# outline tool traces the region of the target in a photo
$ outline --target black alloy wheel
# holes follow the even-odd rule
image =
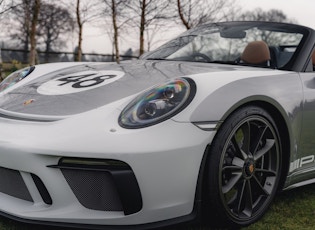
[[[264,109],[253,106],[249,106],[238,110],[231,115],[221,126],[210,148],[210,154],[208,158],[208,178],[207,182],[208,194],[208,210],[213,218],[213,222],[220,226],[226,226],[230,227],[237,226],[239,227],[246,226],[255,222],[265,213],[276,193],[279,182],[281,170],[281,149],[279,135],[274,122],[270,115]]]

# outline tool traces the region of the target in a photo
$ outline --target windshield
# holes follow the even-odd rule
[[[208,62],[259,66],[282,69],[289,69],[290,62],[302,41],[304,35],[301,29],[297,31],[296,27],[287,24],[271,23],[238,23],[234,24],[223,23],[215,24],[205,25],[186,32],[177,38],[169,42],[158,49],[143,56],[143,59],[161,59],[179,61]],[[258,46],[264,45],[263,49],[268,49],[262,52]]]

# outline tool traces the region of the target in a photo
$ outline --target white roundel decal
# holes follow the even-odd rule
[[[37,90],[38,93],[44,95],[61,95],[75,93],[84,91],[92,89],[106,85],[111,83],[123,77],[125,73],[118,71],[99,71],[89,70],[85,71],[66,75],[55,78],[39,86]]]

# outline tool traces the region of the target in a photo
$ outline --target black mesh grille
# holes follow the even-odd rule
[[[33,200],[29,192],[21,175],[19,171],[14,170],[1,167],[0,168],[0,192],[14,197],[33,202]]]
[[[102,171],[85,170],[75,169],[62,169],[62,172],[75,195],[79,201],[84,207],[95,210],[108,211],[121,211],[123,210],[121,202],[119,198],[117,190],[112,177],[110,173]]]

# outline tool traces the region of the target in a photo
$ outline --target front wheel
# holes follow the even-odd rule
[[[279,183],[281,168],[281,147],[278,132],[272,117],[263,108],[252,106],[247,106],[236,111],[223,123],[211,145],[210,151],[207,163],[207,188],[206,197],[208,201],[207,206],[210,221],[220,226],[239,227],[246,226],[253,223],[259,219],[266,211],[274,197]]]

